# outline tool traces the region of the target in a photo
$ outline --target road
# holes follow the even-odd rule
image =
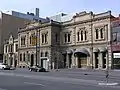
[[[114,90],[120,90],[120,86],[119,85],[115,86],[104,86],[98,85],[99,82],[103,82],[103,81],[104,76],[101,76],[101,78],[102,80],[96,80],[98,75],[94,76],[95,75],[85,75],[83,74],[88,72],[81,71],[81,74],[77,75],[73,73],[78,73],[76,72],[58,72],[49,72],[45,73],[39,72],[41,73],[33,72],[29,72],[28,70],[22,69],[17,69],[19,70],[5,71],[0,70],[0,90]],[[109,82],[113,82],[113,80],[112,80]],[[119,79],[118,81],[120,81]]]

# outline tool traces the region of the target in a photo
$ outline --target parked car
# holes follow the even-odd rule
[[[9,65],[2,63],[0,63],[0,69],[5,70],[10,70],[11,67]]]
[[[29,71],[40,72],[46,72],[46,69],[42,67],[38,66],[31,66],[33,67],[29,67]]]

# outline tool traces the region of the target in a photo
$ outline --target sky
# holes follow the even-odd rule
[[[120,12],[120,0],[0,0],[0,11],[7,12],[12,10],[25,13],[28,12],[35,12],[35,8],[39,8],[40,10],[40,17],[46,17],[55,15],[59,13],[63,12],[68,14],[77,12],[88,11],[86,12],[92,11],[96,13],[99,13],[104,12],[110,10],[111,10],[113,15],[118,16],[118,15]]]

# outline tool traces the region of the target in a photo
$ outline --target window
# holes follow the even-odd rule
[[[18,50],[18,44],[16,44],[16,53]]]
[[[79,41],[80,40],[79,33],[78,31],[77,33],[77,41]]]
[[[20,54],[20,61],[22,61],[22,54]]]
[[[10,52],[13,52],[13,45],[10,45]]]
[[[47,34],[45,34],[45,44],[47,41]]]
[[[55,37],[56,42],[58,42],[58,34],[56,32]]]
[[[5,48],[6,51],[5,51],[7,54],[7,45]]]
[[[63,41],[67,42],[67,34],[64,34],[64,38],[65,40]]]
[[[25,52],[23,55],[23,61],[25,61]]]
[[[44,34],[42,34],[42,43],[44,43]]]
[[[72,34],[68,33],[68,42],[70,42],[70,39],[71,35]]]
[[[10,52],[10,44],[8,47],[8,52]]]
[[[85,40],[87,40],[87,31],[84,32],[85,36]]]
[[[25,45],[26,36],[22,36],[21,39],[21,45]]]
[[[41,52],[41,57],[43,57],[43,52]]]
[[[30,42],[28,43],[32,44],[32,34],[30,37]]]
[[[100,31],[101,38],[103,38],[103,28],[101,28]]]
[[[81,31],[81,41],[83,41],[83,31]]]
[[[45,57],[48,57],[48,52],[45,52]]]
[[[98,29],[94,30],[96,31],[96,39],[100,38],[99,37],[98,31],[99,33]]]

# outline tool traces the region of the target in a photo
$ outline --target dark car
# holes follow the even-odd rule
[[[33,67],[29,67],[29,71],[38,72],[46,72],[46,69],[42,67],[38,66],[31,66]]]

